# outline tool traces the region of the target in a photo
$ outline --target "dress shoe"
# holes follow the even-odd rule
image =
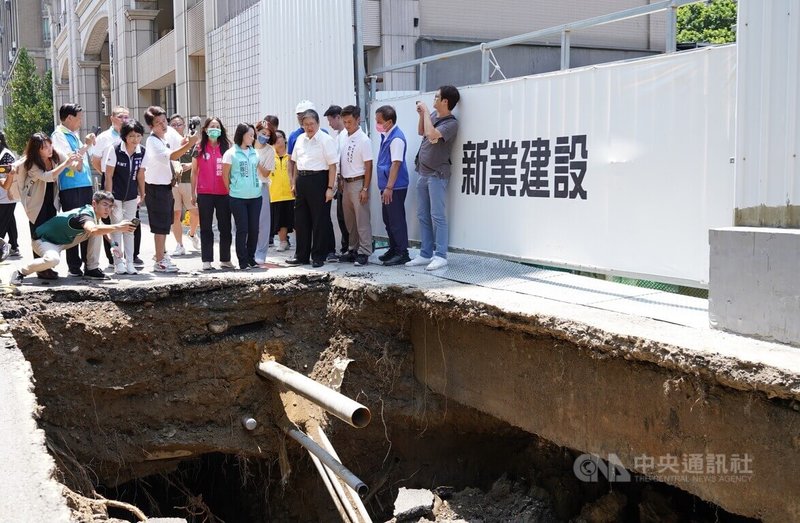
[[[390,259],[395,256],[395,252],[391,249],[388,249],[385,253],[379,256],[378,259],[382,262],[384,262]]]
[[[313,260],[311,264],[313,268],[318,268],[323,266],[325,262],[320,260]],[[338,257],[337,260],[338,262]]]
[[[390,266],[403,265],[411,260],[407,252],[402,254],[396,254],[391,258],[383,262],[383,266]]]
[[[306,261],[300,260],[296,258],[290,258],[284,262],[288,265],[296,266],[308,264],[308,263],[307,259]]]

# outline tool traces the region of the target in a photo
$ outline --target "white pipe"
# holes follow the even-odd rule
[[[354,508],[352,500],[349,499],[343,487],[343,481],[336,477],[334,472],[322,464],[323,469],[328,476],[333,488],[344,507],[345,510],[350,520],[354,523],[362,523]]]
[[[356,428],[362,428],[368,426],[371,416],[369,409],[363,405],[343,395],[336,391],[274,361],[269,361],[258,364],[257,372],[263,376],[283,384],[288,388],[323,408],[327,411]]]
[[[347,484],[357,492],[359,496],[366,495],[369,489],[366,484],[362,481],[318,444],[301,431],[295,428],[284,428],[284,431],[292,438],[313,454],[332,471]]]
[[[350,495],[347,498],[351,498],[353,503],[358,512],[357,519],[353,519],[358,523],[373,523],[370,516],[360,497],[350,486],[345,484],[345,487]],[[336,460],[341,461],[327,436],[321,427],[317,426],[317,439],[323,448],[331,454]]]
[[[321,478],[333,501],[335,506],[341,517],[343,523],[352,523],[352,521],[342,504],[342,502],[334,489],[331,478],[328,475],[327,470],[315,455],[310,451],[308,451],[311,458],[320,475]]]

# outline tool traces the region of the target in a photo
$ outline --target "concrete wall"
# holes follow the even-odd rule
[[[518,45],[497,49],[494,53],[502,73],[509,78],[560,70],[560,47],[556,45]],[[480,83],[481,57],[480,52],[430,63],[427,70],[427,91],[433,90],[442,85],[449,84],[459,86]],[[576,67],[654,55],[656,51],[588,48],[571,47],[570,56],[571,67]],[[476,41],[464,41],[421,38],[416,43],[417,57],[429,56],[471,46],[481,42]],[[504,78],[497,72],[491,79],[498,80]],[[411,85],[408,89],[415,89]]]
[[[736,513],[769,522],[800,521],[800,476],[792,472],[800,465],[796,425],[799,414],[782,401],[771,400],[754,389],[735,390],[745,383],[722,386],[713,375],[725,365],[724,359],[665,343],[622,335],[544,316],[519,318],[517,332],[504,323],[502,313],[481,314],[473,310],[473,317],[485,317],[485,323],[415,313],[412,319],[411,337],[414,348],[415,377],[434,391],[560,445],[606,458],[614,453],[627,470],[657,475],[663,481]],[[707,456],[721,456],[727,464],[734,455],[750,458],[750,474],[730,474],[743,480],[724,479],[723,467],[703,468],[699,473],[685,472],[688,457],[698,455],[705,465]],[[647,469],[643,457],[652,457],[656,464],[677,460],[674,470]],[[744,355],[758,341],[727,340]],[[734,375],[745,382],[759,370],[743,365]],[[707,351],[715,345],[705,339]]]
[[[800,230],[746,227],[737,227],[710,230],[710,262],[709,313],[712,326],[720,329],[800,346],[800,248]]]

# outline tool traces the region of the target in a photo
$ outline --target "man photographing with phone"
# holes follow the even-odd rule
[[[32,236],[33,251],[39,256],[31,262],[13,273],[8,284],[16,286],[22,285],[24,277],[32,273],[50,269],[59,264],[61,251],[68,249],[92,237],[99,237],[114,232],[132,233],[135,228],[134,224],[128,220],[112,225],[103,224],[101,220],[109,216],[114,203],[114,195],[105,191],[96,191],[90,204],[58,214],[36,228]],[[89,249],[100,249],[99,242],[89,242]],[[90,276],[94,279],[109,279],[104,274],[102,278]],[[94,253],[90,253],[90,260]]]

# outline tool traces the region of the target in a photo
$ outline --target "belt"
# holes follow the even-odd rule
[[[365,175],[360,175],[362,176],[358,176],[349,178],[343,178],[345,182],[349,182],[348,183],[357,181],[362,180],[365,178]]]
[[[317,170],[313,171],[307,170],[298,170],[298,175],[301,176],[306,176],[310,175],[328,173],[328,170]]]

